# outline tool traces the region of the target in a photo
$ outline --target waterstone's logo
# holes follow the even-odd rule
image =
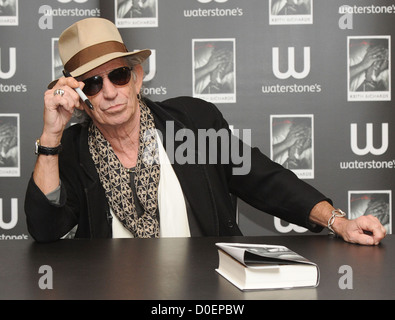
[[[3,230],[10,230],[14,228],[17,224],[18,220],[18,199],[16,198],[12,198],[11,201],[11,216],[12,217],[8,218],[3,217],[5,216],[3,212],[3,200],[4,199],[0,198],[0,232]],[[2,233],[0,233],[0,240],[27,240],[28,236],[24,234],[15,234],[11,235]]]
[[[155,49],[149,49],[151,50],[151,54],[147,60],[143,63],[144,71],[145,75],[143,80],[144,84],[144,85],[141,90],[143,95],[151,97],[154,96],[166,95],[167,93],[167,87],[160,85],[154,84],[155,77],[156,73],[156,59],[157,53]]]
[[[299,49],[296,53],[296,47],[287,47],[287,55],[278,47],[272,47],[272,70],[273,74],[277,79],[286,80],[292,77],[293,78],[298,80],[305,79],[310,74],[311,68],[311,47],[303,47],[303,53],[301,54]],[[285,85],[279,83],[275,84],[266,84],[262,86],[262,93],[266,94],[287,93],[318,93],[322,91],[321,85],[316,83],[314,84],[297,84],[299,83]],[[303,61],[303,67],[300,66],[301,62],[299,61]]]
[[[12,47],[8,48],[8,67],[3,65],[4,60],[2,55],[4,51],[4,48],[0,47],[0,81],[10,79],[15,76],[17,63],[16,62],[16,48]],[[0,93],[22,93],[27,92],[27,86],[24,84],[5,84],[1,82],[0,85]]]
[[[363,148],[359,148],[357,140],[357,124],[352,122],[351,127],[351,148],[353,152],[357,155],[361,156],[366,155],[370,153],[374,155],[382,155],[387,151],[389,142],[388,139],[388,123],[382,123],[382,139],[380,148],[375,148],[373,144],[373,124],[371,123],[366,124],[366,146]]]
[[[223,4],[229,1],[227,0],[196,0],[200,3],[206,5],[211,5],[211,7],[184,9],[184,16],[193,18],[194,17],[234,17],[243,16],[243,9],[238,7],[234,8],[212,7],[212,5],[219,4]]]
[[[273,73],[277,78],[282,79],[287,79],[292,76],[296,79],[302,79],[308,76],[310,72],[310,47],[304,47],[304,64],[302,72],[297,72],[295,68],[295,47],[288,47],[288,69],[285,73],[280,71],[279,62],[280,58],[279,57],[279,48],[275,46],[272,50],[272,59]]]
[[[381,140],[377,138],[377,134],[374,130],[373,124],[371,123],[366,124],[366,139],[361,139],[363,135],[358,135],[358,126],[355,122],[350,125],[350,144],[352,152],[358,156],[363,156],[366,158],[369,154],[375,156],[383,156],[387,151],[389,147],[389,128],[388,123],[381,123]],[[364,159],[365,160],[341,161],[340,164],[340,169],[391,169],[395,168],[395,159],[386,160]]]
[[[88,17],[100,17],[100,8],[67,8],[69,9],[63,8],[53,8],[49,5],[43,5],[39,7],[38,13],[42,15],[39,19],[38,24],[39,28],[43,30],[48,29],[53,29],[54,17],[79,17],[83,18]],[[89,0],[58,0],[59,3],[66,4],[71,3],[82,4],[87,2]]]
[[[9,48],[9,69],[7,72],[3,72],[2,67],[1,60],[2,62],[2,49],[0,46],[0,78],[3,79],[8,79],[12,78],[15,74],[16,70],[16,48],[14,47]]]

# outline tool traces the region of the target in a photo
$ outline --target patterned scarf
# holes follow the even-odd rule
[[[110,206],[123,225],[137,238],[150,238],[159,236],[158,201],[158,190],[160,171],[158,148],[154,120],[150,110],[146,105],[140,104],[140,139],[137,163],[135,170],[134,180],[137,196],[144,210],[144,214],[139,217],[137,213],[132,189],[130,185],[130,176],[126,168],[122,165],[110,144],[104,137],[97,127],[92,123],[89,128],[89,135],[88,142],[91,155]]]

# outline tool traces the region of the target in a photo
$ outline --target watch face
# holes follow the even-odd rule
[[[39,144],[39,140],[36,140],[35,145],[35,153],[36,155],[40,154],[47,155],[56,155],[60,153],[62,149],[62,145],[61,144],[58,146],[53,148],[49,147],[44,147]]]
[[[35,154],[38,155],[39,140],[36,140],[35,145]]]

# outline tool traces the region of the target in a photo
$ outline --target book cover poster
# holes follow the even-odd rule
[[[19,118],[19,114],[4,114],[0,114],[0,177],[20,177],[20,137]]]
[[[193,39],[192,47],[193,77],[193,96],[215,103],[232,103],[236,102],[236,82],[235,43],[235,39]]]
[[[313,0],[269,0],[269,23],[272,25],[284,25],[307,24],[313,24]]]
[[[118,28],[137,28],[154,27],[158,27],[158,0],[114,0],[115,8],[115,23]]]
[[[310,179],[314,178],[314,144],[313,140],[314,136],[313,115],[271,115],[271,159],[274,161],[291,170],[301,179]]]
[[[348,101],[391,101],[391,59],[391,45],[390,36],[360,36],[356,37],[348,37]]]
[[[354,219],[364,215],[372,215],[377,217],[386,230],[388,235],[392,233],[391,227],[392,213],[392,199],[392,194],[391,190],[371,190],[367,191],[349,191],[348,194],[349,201],[348,218],[350,219]]]

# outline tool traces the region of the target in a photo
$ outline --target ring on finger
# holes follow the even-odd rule
[[[56,89],[54,92],[54,96],[59,95],[60,95],[62,98],[65,92],[63,89]]]

